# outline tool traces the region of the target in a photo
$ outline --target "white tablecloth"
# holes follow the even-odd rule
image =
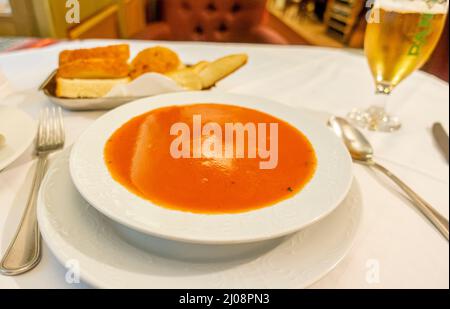
[[[362,188],[364,208],[361,226],[353,247],[346,258],[330,273],[311,287],[319,288],[449,288],[449,244],[410,204],[404,196],[388,180],[364,167],[356,166],[355,176]],[[358,51],[303,47],[285,47],[225,44],[164,43],[179,52],[184,61],[190,63],[203,59],[213,59],[224,54],[246,51],[250,57],[249,65],[220,83],[218,88],[229,92],[267,97],[288,105],[343,115],[353,108],[368,105],[373,96],[374,86],[364,56]],[[448,84],[422,72],[416,72],[394,91],[389,103],[390,110],[402,117],[403,129],[393,134],[367,133],[376,150],[377,159],[397,174],[448,218],[449,212],[449,167],[434,144],[431,133],[432,122],[441,121],[448,130],[449,114],[449,89]],[[0,87],[0,104],[17,106],[35,118],[42,107],[52,104],[43,95],[35,90],[57,65],[57,56],[62,49],[111,44],[112,41],[96,41],[63,43],[39,50],[23,51],[0,55],[0,69],[10,82],[10,87]],[[8,168],[0,173],[0,255],[4,253],[18,223],[29,189],[33,162],[31,148]],[[69,287],[87,287],[83,284],[70,286],[64,281],[65,269],[56,260],[48,249],[44,248],[43,261],[33,272],[17,277],[0,277],[0,288]],[[73,143],[82,131],[103,112],[65,112],[65,117],[68,145]],[[133,54],[155,42],[131,42]]]

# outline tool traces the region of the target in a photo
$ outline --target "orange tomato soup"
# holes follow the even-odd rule
[[[314,149],[306,137],[294,127],[283,121],[267,114],[254,110],[235,106],[218,104],[193,104],[195,105],[175,106],[157,109],[132,119],[116,131],[107,142],[104,149],[104,159],[110,173],[114,179],[135,194],[157,205],[171,209],[195,213],[210,214],[221,214],[245,212],[273,205],[298,193],[313,176],[317,164]],[[186,123],[191,128],[190,141],[193,145],[193,115],[201,115],[202,126],[213,121],[222,127],[222,138],[225,139],[225,123],[267,123],[266,149],[270,147],[269,123],[278,123],[278,163],[274,169],[260,169],[260,162],[268,161],[259,157],[253,158],[230,158],[203,155],[199,158],[183,158],[175,159],[171,154],[171,144],[178,137],[170,134],[172,125],[181,122]],[[202,141],[209,136],[201,136]]]

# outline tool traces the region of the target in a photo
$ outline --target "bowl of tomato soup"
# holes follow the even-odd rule
[[[351,160],[343,145],[325,126],[306,113],[266,99],[213,92],[188,92],[143,99],[123,106],[104,115],[82,134],[72,150],[70,164],[72,178],[78,190],[93,207],[119,223],[143,233],[178,241],[217,244],[251,242],[277,238],[294,232],[324,217],[336,208],[348,192],[352,179]]]
[[[172,106],[155,109],[133,118],[113,133],[106,143],[104,151],[104,160],[112,177],[131,192],[161,207],[176,210],[201,214],[229,214],[245,212],[273,206],[278,202],[298,194],[313,176],[317,165],[315,151],[309,140],[298,130],[286,122],[263,112],[239,106],[220,104],[194,104]],[[173,124],[184,123],[188,129],[170,134]],[[185,148],[186,152],[185,156],[169,151],[172,147]],[[272,162],[272,166],[262,169],[261,162]],[[270,131],[270,124],[277,124],[276,134]],[[195,155],[196,150],[194,145],[198,139],[199,155]],[[186,138],[185,146],[176,140]],[[207,130],[213,123],[218,130]],[[264,147],[265,156],[262,156],[259,147]],[[243,146],[243,151],[237,149],[239,144]],[[203,132],[195,137],[194,131]],[[252,144],[254,148],[253,152],[249,150]]]

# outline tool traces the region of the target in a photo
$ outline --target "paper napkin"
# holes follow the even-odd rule
[[[161,74],[155,73],[146,73],[137,78],[129,83],[116,85],[105,97],[137,97],[150,96],[167,93],[184,91],[187,90],[180,86],[173,80]]]

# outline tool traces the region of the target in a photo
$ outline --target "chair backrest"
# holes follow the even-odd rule
[[[165,21],[169,24],[174,41],[175,40],[214,41],[224,42],[227,41],[246,41],[250,35],[250,30],[261,23],[265,10],[266,0],[161,0],[163,7],[163,14]]]

